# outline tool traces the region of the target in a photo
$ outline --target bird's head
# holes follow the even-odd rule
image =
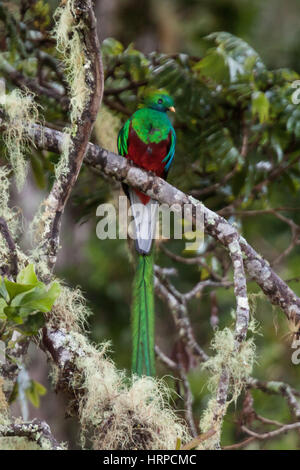
[[[170,96],[165,90],[149,90],[144,96],[143,102],[143,106],[148,108],[157,110],[158,111],[164,112],[168,111],[175,112],[174,103],[173,99]]]

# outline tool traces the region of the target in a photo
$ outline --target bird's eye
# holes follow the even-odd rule
[[[158,104],[162,104],[163,100],[161,98],[159,99],[158,100]]]

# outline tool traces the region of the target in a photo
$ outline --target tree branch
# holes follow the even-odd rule
[[[86,164],[98,170],[102,173],[119,181],[141,190],[160,202],[170,205],[177,204],[183,205],[191,203],[195,206],[199,202],[190,197],[160,178],[148,173],[144,170],[133,165],[124,158],[95,145],[89,143],[85,159]],[[298,323],[300,319],[300,300],[292,290],[273,270],[267,261],[252,248],[242,236],[238,235],[246,270],[253,280],[257,283],[273,305],[279,306],[284,312],[288,319]],[[202,205],[202,209],[204,213],[204,228],[206,233],[226,246],[224,242],[227,233],[237,233],[236,229],[222,217]],[[62,150],[63,133],[37,125],[28,130],[30,136],[39,148],[58,152]],[[2,127],[4,122],[0,120]]]
[[[297,423],[288,424],[284,425],[281,427],[275,430],[260,434],[253,431],[247,428],[246,426],[242,426],[241,429],[247,434],[259,440],[267,440],[278,436],[289,431],[299,429],[300,427],[300,422],[295,422]]]
[[[42,242],[42,250],[46,259],[49,269],[52,270],[55,264],[59,243],[59,234],[62,215],[72,190],[76,182],[87,148],[89,140],[99,107],[101,103],[103,94],[103,70],[100,50],[100,46],[97,35],[96,21],[91,0],[86,0],[79,5],[75,10],[77,15],[74,19],[75,23],[82,25],[79,29],[84,46],[85,62],[88,66],[85,73],[85,82],[90,92],[86,103],[80,116],[75,124],[76,134],[70,137],[70,142],[68,148],[68,161],[64,170],[57,176],[50,193],[44,204],[47,211],[47,220],[44,224],[45,230],[41,238]]]
[[[61,446],[52,435],[49,425],[44,421],[35,419],[30,422],[25,422],[19,423],[15,422],[8,425],[0,425],[0,436],[5,437],[25,437],[32,441],[36,442],[42,449],[47,450],[64,450],[64,447]]]
[[[16,248],[15,243],[10,233],[6,222],[4,218],[0,216],[0,232],[5,240],[6,243],[10,252],[11,264],[11,266],[9,270],[9,274],[13,277],[17,275],[18,271],[18,260]]]
[[[34,79],[27,77],[17,70],[8,62],[4,59],[3,55],[0,55],[0,69],[6,77],[10,79],[13,84],[26,91],[29,90],[38,95],[36,96],[47,96],[56,100],[56,101],[60,102],[64,109],[68,108],[69,102],[67,97],[61,92],[59,88],[52,86],[44,86],[40,84]]]

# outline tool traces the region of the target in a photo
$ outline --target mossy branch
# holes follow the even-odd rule
[[[246,271],[259,286],[272,304],[281,308],[288,320],[297,325],[300,321],[300,299],[287,284],[277,275],[268,262],[260,255],[249,244],[226,219],[207,208],[202,204],[204,215],[204,228],[206,233],[225,246],[226,234],[228,232],[237,234]],[[124,158],[89,142],[84,160],[85,164],[92,167],[101,174],[108,176],[120,182],[125,182],[129,185],[142,191],[161,203],[165,203],[170,206],[175,203],[183,205],[190,202],[195,207],[199,202],[162,179],[151,174],[144,170],[133,165]],[[60,153],[62,149],[64,140],[64,134],[56,130],[38,125],[33,125],[27,129],[30,136],[38,148]],[[0,116],[0,127],[5,128],[5,120]]]
[[[57,41],[58,49],[62,54],[66,67],[67,74],[66,76],[70,86],[71,118],[71,129],[65,136],[61,159],[58,165],[56,173],[56,179],[49,195],[42,205],[40,213],[33,222],[33,230],[36,234],[36,241],[40,248],[36,252],[36,261],[44,270],[44,275],[47,270],[51,271],[55,265],[59,242],[59,235],[62,215],[79,173],[86,151],[98,110],[102,100],[103,90],[103,72],[100,49],[96,27],[96,21],[91,0],[81,1],[69,0],[56,11],[56,27],[53,35]]]
[[[36,419],[30,422],[17,422],[6,424],[0,424],[0,443],[2,438],[19,437],[24,437],[31,441],[35,442],[39,446],[41,450],[65,450],[65,446],[58,443],[52,434],[49,425],[45,422]]]
[[[55,365],[54,380],[57,389],[66,391],[70,399],[69,414],[78,413],[81,424],[83,447],[88,435],[94,449],[101,450],[124,450],[175,449],[178,437],[185,444],[190,438],[185,425],[175,414],[168,403],[168,389],[161,381],[146,377],[142,378],[133,377],[130,381],[122,371],[118,371],[111,361],[106,357],[107,343],[97,349],[89,343],[86,337],[80,333],[75,333],[62,327],[52,327],[43,328],[42,346],[47,351]]]
[[[10,265],[8,268],[8,273],[6,273],[14,278],[17,275],[18,271],[18,261],[15,242],[14,241],[9,230],[6,220],[2,217],[0,217],[0,232],[6,243],[9,250],[10,256]]]

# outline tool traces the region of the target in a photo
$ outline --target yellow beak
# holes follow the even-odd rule
[[[176,112],[175,107],[172,106],[168,108],[169,110],[170,111],[175,113]]]

